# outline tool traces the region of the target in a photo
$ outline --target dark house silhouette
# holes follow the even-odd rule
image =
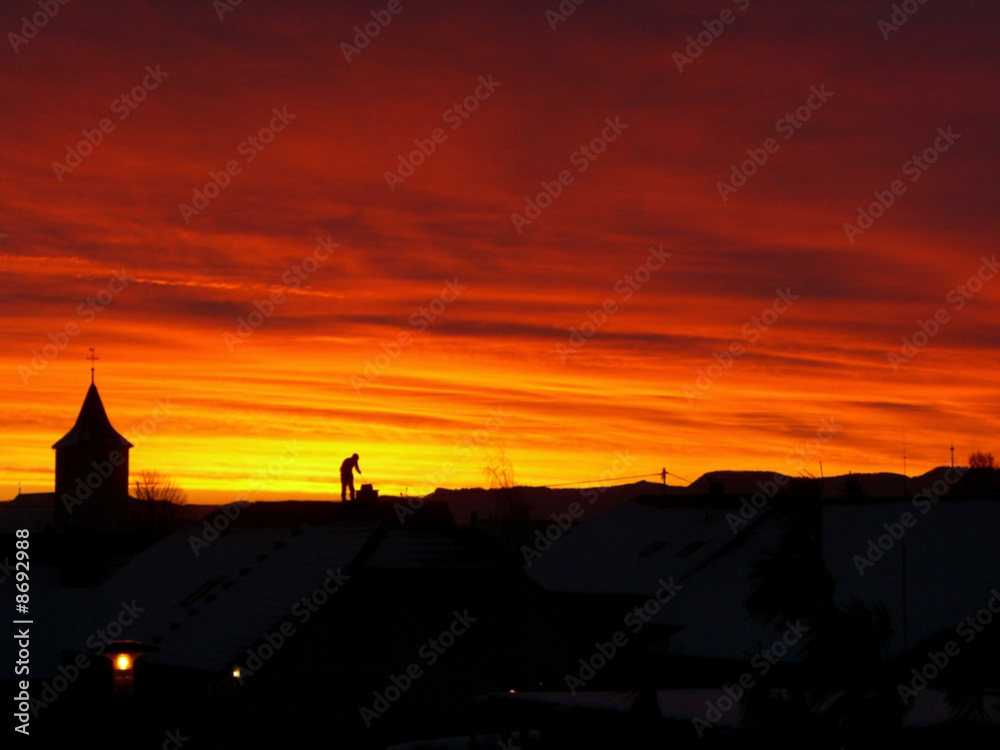
[[[234,504],[212,509],[207,516],[167,533],[140,528],[135,521],[140,502],[128,495],[129,442],[113,428],[95,385],[90,385],[74,426],[56,444],[56,492],[22,495],[0,508],[0,532],[6,549],[14,549],[13,529],[31,526],[32,614],[32,738],[53,745],[88,737],[108,747],[162,746],[164,727],[179,728],[187,747],[323,746],[380,747],[417,735],[464,734],[473,715],[472,696],[515,690],[552,688],[570,667],[570,654],[578,650],[585,632],[550,602],[551,597],[519,569],[499,544],[480,531],[458,529],[446,504],[429,500],[403,523],[393,506],[366,485],[356,503],[300,502]],[[0,661],[13,664],[17,651],[14,640],[0,641]],[[0,679],[4,691],[15,689],[9,677]],[[15,591],[8,581],[0,593]]]
[[[923,519],[916,501],[875,491],[898,486],[898,476],[860,477],[847,498],[790,478],[788,492],[749,506],[740,484],[758,487],[773,473],[715,475],[672,494],[645,485],[608,492],[633,493],[569,527],[553,521],[498,520],[508,526],[477,522],[469,498],[490,507],[486,492],[438,492],[427,498],[413,516],[400,517],[393,502],[372,492],[366,503],[295,502],[235,503],[168,533],[139,530],[129,521],[128,456],[132,445],[113,428],[92,383],[74,427],[53,446],[56,451],[56,492],[19,495],[0,510],[4,549],[14,549],[10,524],[41,523],[47,501],[51,520],[31,531],[32,735],[49,746],[79,741],[82,735],[104,747],[163,747],[165,728],[183,734],[185,750],[247,746],[383,748],[403,741],[430,740],[424,747],[692,747],[700,739],[692,720],[728,699],[730,709],[720,709],[705,746],[754,746],[764,699],[782,732],[789,726],[800,695],[826,694],[814,733],[849,740],[872,725],[894,740],[920,731],[925,736],[971,738],[964,746],[993,746],[1000,730],[996,624],[966,641],[955,625],[974,615],[984,626],[997,611],[1000,549],[994,541],[1000,519],[992,475],[970,487],[947,480],[948,468],[910,479],[924,489],[942,486],[938,503],[927,502],[927,518],[886,537],[905,513]],[[771,565],[767,590],[810,592],[817,576],[794,577],[805,561],[830,574],[832,608],[859,604],[884,610],[893,628],[877,652],[856,648],[841,620],[822,620],[785,640],[786,620],[764,621],[751,612],[750,599],[762,590],[757,564],[791,540],[802,555],[783,565]],[[908,706],[898,700],[896,685],[951,640],[961,640],[961,655]],[[839,706],[850,704],[856,689],[888,699],[875,713],[852,711],[846,730],[836,728]],[[757,704],[742,705],[725,690],[744,675],[753,678]],[[844,660],[860,676],[848,686],[832,682],[822,670]],[[537,489],[535,499],[563,508],[587,495]],[[522,553],[554,528],[564,531],[529,561]],[[763,673],[755,659],[781,641],[783,654]],[[15,639],[0,639],[0,663],[17,658]],[[460,528],[443,498],[469,513],[470,528]],[[0,595],[12,612],[14,587],[0,578]],[[628,636],[607,659],[609,638]],[[881,561],[859,569],[860,554]],[[9,671],[0,689],[15,692]],[[579,676],[586,684],[572,687],[567,676]]]

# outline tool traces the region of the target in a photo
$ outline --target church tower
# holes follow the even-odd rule
[[[55,526],[57,530],[104,531],[124,530],[128,520],[129,452],[132,444],[116,431],[110,423],[92,376],[92,381],[75,424],[69,432],[53,445],[55,452]]]

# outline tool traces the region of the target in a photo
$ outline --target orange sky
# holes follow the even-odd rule
[[[0,68],[3,154],[0,164],[0,362],[0,497],[53,488],[51,444],[71,427],[89,382],[88,347],[97,348],[97,383],[114,425],[133,440],[132,470],[158,469],[176,478],[194,500],[328,496],[342,458],[357,450],[364,479],[386,493],[481,485],[489,449],[504,446],[520,484],[552,484],[610,476],[617,450],[631,457],[630,475],[667,470],[692,479],[713,468],[843,472],[901,470],[904,441],[911,475],[976,450],[996,450],[1000,413],[996,382],[1000,281],[993,279],[998,217],[998,11],[994,3],[926,3],[896,31],[879,30],[892,3],[604,2],[589,0],[553,29],[545,14],[559,3],[407,2],[362,50],[342,48],[386,3],[244,2],[220,19],[211,2],[114,3],[73,0],[28,38],[38,2],[5,3]],[[892,205],[862,234],[850,237],[843,226],[899,179]],[[676,57],[726,9],[733,22],[679,73]],[[937,314],[940,328],[896,371],[887,357]],[[718,186],[749,153],[768,160],[723,200]],[[537,214],[525,208],[544,184],[559,194]],[[183,208],[230,166],[197,214]],[[399,172],[418,140],[431,154]],[[909,161],[937,144],[924,172]],[[271,314],[239,332],[258,304]],[[827,418],[837,433],[812,444]],[[574,348],[570,330],[591,334]]]

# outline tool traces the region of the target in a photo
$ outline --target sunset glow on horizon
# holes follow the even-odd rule
[[[610,4],[589,0],[559,22],[546,14],[560,3],[453,3],[401,0],[384,24],[387,2],[240,4],[223,14],[205,2],[67,3],[28,39],[22,28],[38,2],[16,3],[2,14],[6,46],[0,53],[5,158],[0,163],[0,235],[2,350],[0,500],[53,489],[53,444],[72,427],[90,382],[89,348],[96,349],[96,383],[113,426],[133,443],[130,471],[159,470],[185,488],[191,502],[339,497],[339,462],[357,451],[364,481],[386,495],[489,485],[483,469],[503,450],[521,485],[553,485],[668,471],[691,480],[708,471],[750,469],[794,474],[893,471],[919,474],[980,450],[997,452],[1000,421],[997,393],[1000,71],[997,5],[927,3],[886,39],[892,2],[773,6],[753,1]],[[370,21],[380,30],[361,47],[356,38]]]

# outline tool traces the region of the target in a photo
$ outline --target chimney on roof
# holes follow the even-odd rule
[[[377,500],[378,496],[378,490],[374,490],[372,484],[362,484],[357,495],[357,501],[362,501],[373,502]]]

